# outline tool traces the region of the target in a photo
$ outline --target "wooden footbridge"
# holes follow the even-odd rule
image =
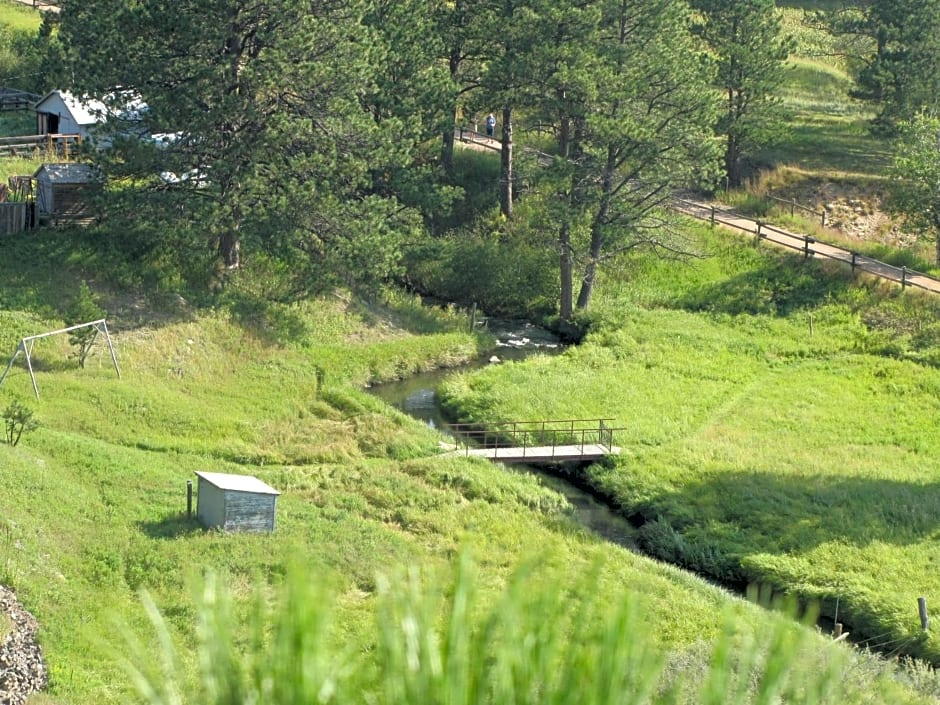
[[[534,464],[595,461],[611,455],[620,454],[620,448],[613,445],[613,432],[623,429],[611,427],[611,419],[568,419],[553,421],[512,421],[489,423],[466,423],[450,424],[447,429],[455,436],[454,448],[445,453],[449,456],[483,457],[496,462]]]

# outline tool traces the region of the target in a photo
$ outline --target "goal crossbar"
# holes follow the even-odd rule
[[[2,375],[0,375],[0,385],[2,385],[11,370],[16,359],[22,353],[25,357],[27,366],[36,398],[39,399],[39,392],[32,364],[31,353],[36,340],[84,328],[93,327],[95,331],[89,346],[93,345],[99,334],[103,334],[107,343],[113,365],[118,377],[122,378],[112,342],[105,319],[99,319],[91,322],[75,325],[60,329],[22,338]]]

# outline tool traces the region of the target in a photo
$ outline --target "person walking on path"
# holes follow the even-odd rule
[[[486,118],[485,124],[486,128],[486,135],[491,138],[494,136],[494,132],[496,123],[496,119],[492,112]]]

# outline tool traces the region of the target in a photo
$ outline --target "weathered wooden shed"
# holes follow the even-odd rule
[[[100,180],[94,168],[87,164],[69,163],[48,163],[40,166],[33,176],[36,183],[36,201],[39,220],[54,224],[87,222],[91,220],[92,214],[89,203],[96,190],[100,188]]]
[[[208,528],[220,528],[226,531],[272,532],[275,528],[277,498],[280,493],[253,476],[206,472],[195,472],[198,478],[197,497],[197,519]]]

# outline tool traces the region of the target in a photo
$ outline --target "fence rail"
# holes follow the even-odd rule
[[[786,199],[770,195],[764,197],[769,200],[784,204],[790,209],[790,215],[793,216],[797,210],[819,217],[822,225],[826,226],[826,214],[825,210],[820,211],[800,204],[794,199]]]
[[[10,88],[0,88],[0,111],[12,111],[29,109],[39,101],[42,97],[37,94]]]
[[[81,144],[82,138],[81,134],[50,133],[41,135],[25,135],[0,138],[0,154],[6,154],[12,156],[37,150],[45,150],[51,153],[61,154],[68,158],[70,150]]]
[[[474,449],[493,449],[491,459],[500,459],[499,450],[503,449],[516,460],[524,459],[530,451],[533,457],[544,458],[571,458],[572,454],[589,455],[612,453],[614,431],[623,430],[610,426],[611,418],[596,419],[576,419],[533,421],[511,421],[488,423],[458,423],[448,425],[448,430],[453,434],[455,441],[454,450],[458,450],[463,440],[465,455],[474,454]]]
[[[911,286],[935,293],[940,293],[940,280],[927,274],[901,266],[892,265],[843,247],[822,241],[808,235],[792,233],[733,211],[680,198],[673,198],[673,206],[680,212],[699,219],[709,221],[712,226],[719,224],[754,235],[758,241],[765,240],[786,248],[802,252],[806,258],[816,255],[848,264],[853,271],[857,269],[899,284],[904,288]]]

